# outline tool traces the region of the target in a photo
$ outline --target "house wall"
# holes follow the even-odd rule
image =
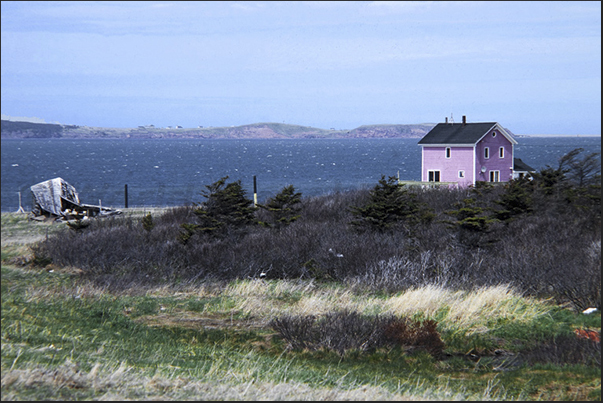
[[[487,133],[477,144],[475,149],[476,155],[476,162],[475,169],[476,181],[490,181],[490,171],[496,170],[500,171],[500,182],[506,182],[512,179],[513,175],[513,146],[511,142],[495,128],[495,129]],[[499,149],[501,146],[505,149],[503,158],[499,158]],[[489,147],[489,158],[485,158],[485,148]],[[486,167],[485,172],[482,172],[482,167]],[[494,131],[496,136],[491,136]]]
[[[474,147],[450,147],[451,151],[450,158],[446,158],[446,146],[429,147],[425,146],[422,149],[422,181],[428,182],[428,172],[431,170],[440,170],[440,182],[455,182],[462,186],[472,184],[474,179],[474,167],[473,163]],[[464,171],[464,178],[459,177],[459,171]]]

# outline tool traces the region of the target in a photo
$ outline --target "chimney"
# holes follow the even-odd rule
[[[466,125],[466,117],[464,114],[462,117],[462,124],[463,126]]]
[[[447,125],[448,121],[448,117],[445,117],[445,122]]]

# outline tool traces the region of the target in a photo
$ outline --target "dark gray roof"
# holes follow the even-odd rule
[[[484,122],[480,123],[439,123],[417,143],[420,145],[431,144],[474,144],[486,134],[489,129],[496,125],[496,122]]]
[[[514,171],[524,171],[533,172],[536,170],[535,169],[531,167],[524,162],[520,159],[518,158],[514,158]]]

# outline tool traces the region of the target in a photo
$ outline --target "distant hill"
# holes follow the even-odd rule
[[[114,138],[147,139],[145,138],[200,139],[292,139],[317,138],[422,138],[435,124],[394,124],[366,125],[350,130],[328,130],[305,126],[276,123],[258,123],[239,126],[223,127],[173,128],[157,128],[152,125],[142,126],[135,128],[110,128],[26,122],[1,120],[1,135],[2,139],[15,138]]]
[[[61,138],[64,126],[57,124],[38,123],[3,120],[1,122],[1,132],[2,138],[8,137],[23,138]]]

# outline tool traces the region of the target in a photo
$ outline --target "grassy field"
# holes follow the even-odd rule
[[[77,268],[49,266],[42,269],[30,264],[32,257],[27,246],[49,237],[63,225],[29,221],[24,214],[2,213],[2,400],[118,400],[127,399],[270,400],[601,400],[600,344],[576,337],[575,329],[600,329],[600,313],[585,315],[541,299],[529,298],[504,285],[462,292],[431,285],[394,294],[374,293],[357,294],[337,283],[308,280],[250,280],[182,286],[160,286],[116,292],[82,281]],[[444,357],[435,358],[425,352],[402,347],[383,349],[369,352],[349,351],[342,355],[329,351],[293,351],[270,325],[272,319],[285,315],[321,315],[345,309],[368,315],[390,315],[438,321],[438,330],[445,344]],[[141,211],[125,211],[136,217],[142,217]]]

